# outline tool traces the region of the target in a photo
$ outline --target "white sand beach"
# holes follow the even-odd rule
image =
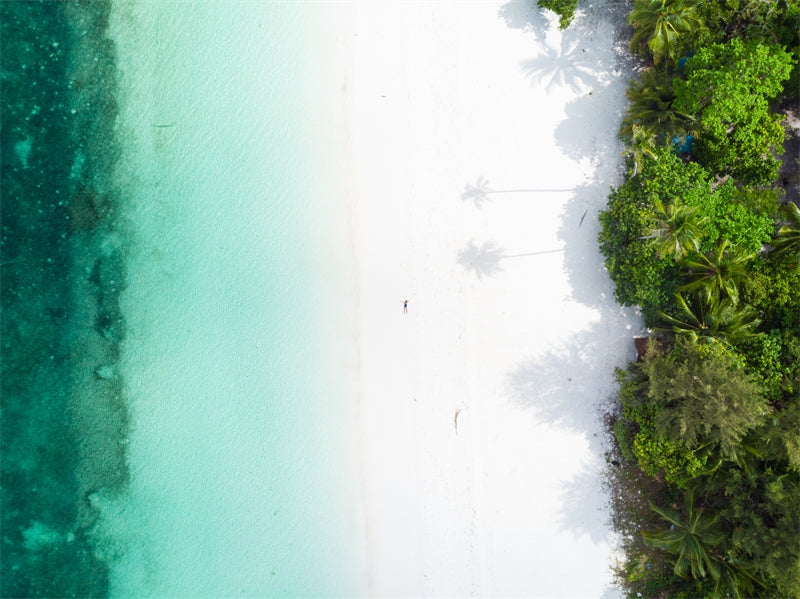
[[[613,369],[633,356],[632,337],[642,326],[635,313],[618,308],[597,248],[598,214],[622,170],[618,132],[629,71],[616,47],[615,30],[623,21],[624,3],[584,3],[575,23],[563,33],[529,1],[366,2],[315,4],[243,3],[241,13],[212,2],[188,10],[179,3],[118,3],[112,16],[121,74],[121,131],[129,136],[122,178],[130,188],[134,246],[128,265],[128,288],[121,299],[127,330],[120,366],[133,420],[128,444],[131,486],[123,498],[91,498],[103,509],[114,596],[454,596],[615,597],[611,572],[613,545],[602,481],[604,446],[600,409],[614,400]]]
[[[355,3],[352,7],[352,70],[343,86],[350,117],[356,180],[355,239],[359,273],[360,445],[371,595],[417,596],[516,595],[543,597],[613,597],[611,534],[602,480],[604,446],[599,407],[613,400],[613,369],[632,357],[632,336],[642,329],[638,316],[617,306],[597,248],[598,215],[623,166],[617,134],[624,107],[627,73],[615,51],[614,30],[620,23],[622,8],[584,4],[571,28],[561,33],[553,16],[522,2]]]

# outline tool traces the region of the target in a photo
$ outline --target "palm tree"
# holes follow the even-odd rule
[[[693,5],[683,0],[635,0],[634,7],[628,18],[628,23],[634,26],[634,33],[630,43],[631,50],[639,49],[643,52],[647,47],[653,58],[654,63],[658,64],[662,57],[676,58],[678,54],[681,36],[695,31],[702,23]]]
[[[689,578],[688,573],[696,582],[710,574],[714,584],[711,596],[714,599],[730,597],[740,599],[753,596],[756,585],[766,588],[765,584],[753,573],[752,568],[733,559],[723,546],[727,535],[717,526],[718,514],[711,516],[703,513],[695,504],[694,490],[690,487],[684,498],[683,514],[676,510],[651,505],[651,509],[670,524],[670,528],[653,532],[642,532],[645,542],[677,556],[673,569],[675,573],[685,579]]]
[[[668,330],[681,334],[687,334],[694,338],[702,336],[710,336],[725,341],[730,341],[743,337],[760,335],[754,330],[760,322],[754,309],[750,305],[740,306],[735,306],[730,298],[722,298],[702,293],[689,295],[688,299],[678,292],[675,296],[676,302],[682,313],[679,318],[659,311],[658,315],[672,325]]]
[[[685,579],[689,579],[689,572],[694,580],[700,580],[710,574],[715,581],[721,577],[719,559],[712,552],[725,538],[725,533],[716,525],[720,515],[709,516],[695,505],[693,492],[690,490],[686,492],[683,513],[669,508],[651,505],[651,509],[670,524],[669,528],[654,532],[642,532],[645,542],[677,556],[674,566],[674,573]]]
[[[664,144],[676,136],[694,133],[691,117],[679,112],[674,108],[675,96],[673,85],[673,75],[670,70],[650,68],[642,72],[639,79],[632,81],[626,93],[629,105],[622,123],[620,134],[624,136],[635,136],[634,129],[636,125],[643,127],[645,131],[655,137],[658,142]]]
[[[625,150],[623,154],[629,157],[633,164],[633,171],[630,177],[635,177],[639,169],[644,163],[645,159],[649,158],[653,160],[658,160],[658,156],[655,151],[656,139],[655,134],[650,132],[640,125],[635,124],[631,126],[632,138],[631,143],[625,146]]]
[[[658,254],[662,259],[672,255],[679,263],[693,251],[699,251],[702,235],[702,230],[707,221],[706,217],[700,215],[697,207],[686,205],[677,198],[668,204],[664,204],[659,198],[654,201],[655,207],[656,222],[654,226],[645,230],[642,239],[655,239],[658,246]]]
[[[716,525],[720,515],[708,515],[695,505],[694,493],[690,488],[685,495],[683,513],[676,510],[651,505],[651,509],[657,513],[670,524],[670,528],[654,532],[644,532],[643,536],[646,543],[660,548],[677,556],[674,566],[674,573],[685,579],[693,578],[697,582],[709,575],[715,583],[711,596],[713,599],[731,597],[738,599],[752,595],[756,585],[765,586],[752,572],[750,568],[738,563],[722,553],[722,545],[727,535]]]
[[[772,243],[775,252],[788,255],[795,263],[800,262],[800,209],[798,205],[791,202],[781,207],[781,212],[785,215],[786,219],[782,221]]]
[[[690,281],[678,290],[700,291],[712,296],[729,298],[734,304],[738,304],[738,284],[749,276],[745,265],[755,256],[730,250],[728,240],[722,240],[715,249],[702,255],[696,260],[687,260],[686,264],[689,268]]]
[[[742,566],[726,558],[720,562],[720,575],[715,581],[715,586],[713,590],[712,599],[723,598],[743,599],[754,596],[756,585],[766,588],[768,587],[752,572],[752,568]]]

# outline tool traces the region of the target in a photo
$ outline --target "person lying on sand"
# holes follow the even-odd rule
[[[403,313],[406,314],[408,313],[408,300],[404,300],[403,303]]]

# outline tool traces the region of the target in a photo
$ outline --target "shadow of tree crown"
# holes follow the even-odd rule
[[[543,45],[543,53],[535,58],[521,62],[521,68],[526,77],[533,80],[547,91],[560,87],[566,87],[575,93],[579,93],[592,88],[601,82],[601,78],[597,73],[603,69],[603,65],[599,57],[586,52],[585,48],[581,48],[580,39],[573,35],[564,34],[558,47]]]
[[[535,2],[509,2],[498,11],[509,27],[529,34],[542,53],[520,64],[524,76],[547,91],[558,86],[579,93],[592,88],[593,96],[581,95],[565,107],[566,118],[556,129],[556,144],[570,159],[591,163],[592,175],[573,192],[566,205],[558,235],[565,251],[564,265],[573,295],[570,299],[599,310],[599,321],[584,331],[569,334],[542,355],[521,362],[507,375],[512,401],[557,429],[585,435],[593,459],[560,488],[563,504],[558,516],[561,528],[589,536],[593,542],[605,542],[608,528],[598,512],[603,510],[608,498],[602,487],[600,471],[607,446],[601,417],[613,404],[616,386],[613,379],[613,367],[633,358],[632,335],[638,331],[633,309],[620,308],[613,299],[613,289],[597,246],[597,212],[605,206],[609,190],[621,174],[622,159],[616,137],[608,138],[607,124],[622,119],[625,82],[638,62],[629,55],[625,40],[629,30],[626,19],[633,0],[606,0],[581,4],[581,13],[555,44],[547,42],[549,22],[539,11]],[[494,244],[478,246],[473,242],[460,255],[459,262],[480,271],[479,276],[491,276],[500,270],[499,262],[508,255]],[[583,52],[598,34],[600,24],[605,25],[604,34],[612,36],[612,48]],[[480,206],[491,192],[480,178],[472,193],[461,197]],[[603,101],[603,94],[620,95],[620,102]],[[603,597],[616,596],[616,590],[608,587]],[[600,106],[605,107],[605,113],[597,113]]]

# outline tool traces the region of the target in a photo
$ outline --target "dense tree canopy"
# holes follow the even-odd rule
[[[698,116],[697,158],[713,173],[733,175],[737,180],[757,185],[767,185],[777,177],[778,162],[772,153],[783,153],[784,130],[781,124],[782,116],[770,111],[769,103],[783,91],[782,83],[788,79],[792,68],[792,56],[779,46],[733,39],[725,43],[715,44],[700,50],[686,62],[686,77],[675,80],[675,109],[679,112]]]
[[[623,304],[640,306],[649,325],[659,323],[658,311],[674,305],[673,296],[681,284],[696,289],[702,270],[710,275],[704,279],[711,285],[720,285],[736,301],[739,280],[743,277],[746,265],[773,237],[774,224],[770,214],[778,211],[775,194],[737,186],[730,182],[713,188],[709,175],[699,164],[683,161],[667,147],[653,148],[653,156],[643,158],[640,171],[611,192],[607,208],[600,216],[602,228],[599,239],[601,252],[606,256],[606,266],[615,285],[616,298]]]
[[[622,378],[622,383],[627,387],[623,397],[627,416],[658,442],[677,443],[682,447],[688,448],[695,456],[715,454],[726,459],[732,459],[743,437],[765,421],[769,411],[763,389],[756,377],[746,370],[744,359],[723,343],[715,342],[699,344],[680,336],[673,351],[653,351],[647,360],[632,367],[631,374]],[[648,460],[641,452],[637,457],[641,460]]]
[[[744,436],[761,423],[769,411],[761,388],[753,376],[744,369],[744,361],[718,342],[700,345],[680,338],[674,350],[651,358],[641,365],[647,380],[646,395],[648,404],[659,406],[655,421],[656,432],[663,439],[677,439],[694,449],[709,445],[719,451],[722,456],[731,457]]]
[[[611,192],[606,210],[601,213],[600,246],[620,304],[637,305],[656,336],[644,361],[618,371],[620,412],[610,421],[616,441],[609,476],[614,485],[614,520],[626,555],[618,576],[629,597],[800,597],[800,368],[800,210],[776,180],[785,134],[779,109],[797,96],[800,47],[800,0],[634,0],[632,49],[640,49],[648,63],[626,93],[630,103],[620,131],[629,165],[624,182]]]

